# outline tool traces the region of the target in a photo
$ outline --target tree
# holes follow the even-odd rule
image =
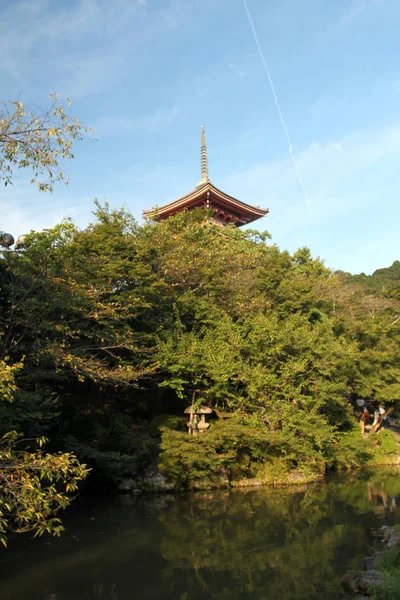
[[[72,150],[74,140],[82,140],[87,134],[91,134],[93,130],[84,126],[76,117],[70,117],[65,113],[63,105],[59,102],[57,94],[50,94],[51,104],[46,110],[35,106],[26,106],[18,100],[14,100],[0,104],[0,179],[6,185],[11,184],[15,169],[24,168],[31,168],[34,174],[30,183],[36,183],[40,191],[48,191],[52,192],[55,182],[62,181],[67,185],[69,178],[61,164],[62,159],[68,160],[74,158]],[[72,102],[68,100],[68,107]]]
[[[87,476],[88,471],[85,465],[80,465],[74,455],[68,453],[46,454],[40,449],[47,439],[28,440],[15,431],[1,431],[0,436],[0,543],[6,545],[8,531],[22,532],[33,531],[39,536],[46,531],[58,535],[63,528],[57,514],[58,510],[67,506],[70,501],[69,493],[76,491],[79,481]],[[26,107],[19,101],[4,102],[0,108],[0,179],[5,185],[12,184],[14,170],[22,168],[32,168],[34,175],[30,181],[38,186],[39,191],[53,191],[54,183],[61,180],[68,184],[68,177],[61,165],[63,159],[68,160],[73,158],[72,148],[74,140],[80,140],[92,131],[81,124],[79,120],[66,114],[56,94],[51,94],[51,106],[44,111],[39,107]],[[8,318],[0,323],[0,344],[3,348],[12,346],[8,336],[14,329],[14,312],[17,306],[14,288],[9,296],[3,278],[11,273],[2,258],[0,266],[0,275],[2,282],[0,297],[0,306],[7,311]],[[23,361],[15,361],[3,351],[0,361],[0,404],[13,401],[20,390],[15,375],[22,367]],[[0,244],[7,247],[13,244],[12,236],[0,233]],[[34,348],[30,347],[30,354],[34,353]]]
[[[0,438],[0,543],[6,546],[8,532],[19,533],[33,531],[37,536],[46,532],[59,536],[63,528],[60,519],[56,516],[59,510],[68,506],[71,501],[71,493],[76,492],[79,482],[87,476],[88,470],[85,465],[80,465],[75,456],[69,453],[45,454],[40,448],[48,441],[43,437],[36,440],[26,440],[13,430]],[[22,365],[9,366],[5,361],[0,360],[0,401],[11,401],[16,390],[15,373]]]
[[[182,457],[184,449],[201,471],[210,462],[217,467],[226,450],[229,467],[242,460],[241,472],[261,476],[266,482],[283,471],[286,477],[295,468],[311,477],[320,476],[327,466],[339,463],[351,464],[367,455],[354,416],[355,399],[362,397],[395,404],[400,392],[396,376],[399,362],[399,301],[395,298],[365,292],[361,286],[344,283],[304,248],[292,255],[266,243],[267,234],[204,225],[203,210],[179,214],[165,221],[139,226],[125,209],[116,210],[97,204],[94,222],[82,231],[67,221],[51,229],[27,235],[24,252],[5,252],[0,262],[0,358],[9,365],[18,365],[14,402],[0,405],[0,435],[15,428],[29,438],[48,435],[57,449],[73,451],[115,484],[116,474],[135,479],[158,456],[180,472],[187,470]],[[179,431],[180,417],[196,391],[196,400],[231,417],[217,426],[214,422],[202,443]],[[170,433],[160,433],[167,417]],[[218,460],[212,459],[212,445]],[[266,444],[268,453],[259,454]]]

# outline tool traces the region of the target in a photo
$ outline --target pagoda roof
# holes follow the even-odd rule
[[[217,221],[221,221],[225,224],[232,222],[239,226],[249,223],[268,214],[269,210],[247,204],[227,194],[216,187],[210,181],[206,181],[199,184],[193,191],[170,203],[150,210],[143,211],[144,217],[149,219],[153,218],[163,220],[179,212],[186,210],[191,210],[197,207],[209,209],[215,211]]]
[[[210,181],[208,173],[208,163],[204,127],[202,125],[201,138],[201,180],[197,187],[191,192],[166,205],[143,211],[143,217],[150,219],[161,220],[166,219],[178,212],[186,210],[191,210],[198,207],[214,211],[214,217],[210,221],[222,226],[233,223],[237,226],[247,224],[255,220],[268,214],[269,210],[247,204],[225,193],[213,185]]]

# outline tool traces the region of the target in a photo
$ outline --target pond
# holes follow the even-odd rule
[[[0,600],[139,600],[160,598],[181,600],[218,599],[338,600],[345,597],[340,585],[340,578],[347,570],[362,568],[364,557],[378,547],[370,528],[396,523],[400,515],[400,473],[376,468],[374,473],[356,473],[332,476],[323,482],[302,487],[225,490],[178,495],[128,496],[78,499],[64,517],[66,531],[62,537],[34,539],[18,537],[10,542],[9,550],[0,553]]]

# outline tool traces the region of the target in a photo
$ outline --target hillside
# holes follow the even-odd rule
[[[354,275],[346,274],[345,283],[360,284],[368,291],[382,292],[386,295],[390,295],[394,292],[398,292],[400,289],[400,261],[396,259],[390,267],[377,269],[372,275],[366,275],[362,273]]]

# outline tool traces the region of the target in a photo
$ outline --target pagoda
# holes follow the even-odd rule
[[[143,210],[143,216],[148,219],[163,220],[168,218],[179,212],[187,210],[191,210],[199,207],[213,211],[213,216],[210,220],[210,222],[220,226],[225,226],[229,224],[233,224],[238,227],[248,224],[268,214],[269,210],[247,204],[225,193],[213,185],[210,181],[208,171],[208,163],[204,127],[202,125],[201,136],[201,180],[194,190],[182,197],[168,204],[149,210]]]

